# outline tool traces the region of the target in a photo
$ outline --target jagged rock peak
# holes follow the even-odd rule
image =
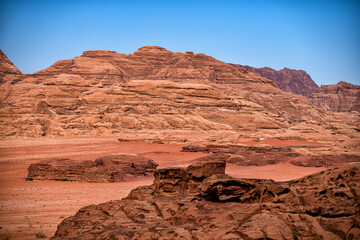
[[[336,85],[347,87],[352,87],[360,89],[360,86],[358,85],[352,84],[345,81],[339,81]]]
[[[308,75],[305,70],[298,69],[294,69],[286,67],[285,67],[279,71],[290,71],[288,72],[294,71],[306,74],[307,75]],[[275,69],[269,68],[271,67],[267,67],[265,68],[270,69],[274,70]]]
[[[252,67],[245,65],[235,64],[231,64],[238,68],[243,68],[248,71],[256,73],[267,79],[274,81],[279,88],[284,91],[302,95],[308,97],[317,89],[319,88],[318,86],[307,73],[303,70],[299,70],[291,69],[286,67],[279,71],[273,69],[269,67],[257,68]]]
[[[22,73],[8,58],[4,52],[0,49],[0,73],[5,74],[22,74]]]

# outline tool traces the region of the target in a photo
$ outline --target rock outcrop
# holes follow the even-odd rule
[[[30,75],[23,75],[17,81],[4,81],[0,86],[0,137],[22,137],[94,135],[120,135],[124,140],[138,136],[136,140],[149,139],[169,139],[174,142],[193,141],[208,141],[210,133],[215,133],[213,139],[217,140],[226,138],[228,142],[235,140],[241,136],[245,138],[262,138],[266,137],[299,138],[336,142],[338,146],[354,147],[359,136],[360,120],[358,116],[327,112],[314,106],[306,97],[281,91],[274,82],[242,68],[235,67],[203,54],[172,52],[160,47],[145,46],[130,54],[122,54],[111,51],[85,51],[81,56],[58,62],[47,68]],[[183,137],[175,137],[180,132],[184,133]]]
[[[360,85],[355,85],[342,81],[333,85],[323,85],[318,89],[311,95],[311,99],[312,103],[326,110],[337,112],[350,112],[355,111],[360,113]]]
[[[28,169],[28,178],[39,180],[70,181],[89,182],[119,182],[124,181],[124,176],[141,176],[148,175],[154,171],[158,165],[153,160],[134,154],[116,154],[98,158],[94,161],[89,160],[80,162],[68,159],[54,159],[42,161],[38,163],[30,165]]]
[[[277,71],[273,69],[268,67],[260,68],[256,68],[245,65],[235,64],[231,64],[238,68],[243,68],[251,72],[257,73],[263,77],[274,81],[279,88],[284,91],[302,95],[306,97],[310,97],[315,90],[319,88],[318,86],[306,72],[302,70],[298,70],[286,68],[284,68],[281,70]]]
[[[19,69],[11,62],[3,52],[0,48],[0,84],[7,81],[12,81],[16,80],[20,81],[20,77],[23,75]]]
[[[339,168],[331,169],[296,180],[287,182],[275,182],[271,180],[236,179],[223,174],[223,165],[216,167],[222,162],[209,162],[191,166],[184,168],[157,170],[153,185],[135,189],[123,200],[113,201],[81,208],[75,215],[65,219],[59,226],[52,239],[200,239],[359,239],[360,233],[359,195],[360,191],[360,165],[349,165]]]
[[[0,87],[2,108],[0,112],[1,132],[2,136],[47,136],[93,134],[109,135],[118,133],[120,129],[178,129],[207,130],[276,129],[287,127],[292,123],[314,119],[321,120],[325,116],[312,106],[309,101],[298,96],[284,93],[271,81],[249,72],[238,69],[204,54],[192,54],[174,53],[160,47],[143,47],[132,54],[121,54],[111,51],[85,51],[82,56],[67,60],[60,61],[48,68],[27,76],[21,81],[13,85],[4,83]]]
[[[360,154],[353,154],[345,153],[328,155],[330,154],[303,154],[295,150],[305,148],[320,148],[324,146],[303,145],[282,147],[260,146],[251,146],[231,144],[208,144],[206,145],[186,145],[182,147],[184,152],[199,152],[214,153],[210,155],[193,160],[195,161],[204,162],[218,160],[233,164],[243,166],[256,166],[273,165],[287,162],[296,166],[311,167],[325,167],[336,166],[340,164],[360,162]]]

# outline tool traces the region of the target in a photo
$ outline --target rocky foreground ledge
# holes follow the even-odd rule
[[[55,234],[51,239],[247,239],[359,239],[360,233],[360,164],[352,164],[338,168],[334,168],[293,181],[283,182],[275,182],[271,180],[235,179],[225,174],[225,163],[220,161],[193,164],[186,168],[169,168],[156,170],[153,185],[136,188],[124,199],[81,208],[75,215],[65,219],[59,226]]]

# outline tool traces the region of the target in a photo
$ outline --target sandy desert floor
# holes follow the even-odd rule
[[[84,206],[124,198],[132,188],[142,185],[148,185],[152,183],[153,177],[127,178],[126,182],[116,183],[89,183],[67,182],[37,181],[25,181],[28,166],[40,160],[56,157],[65,157],[77,160],[93,160],[98,157],[116,153],[132,153],[141,154],[156,161],[160,168],[172,166],[187,166],[193,159],[207,155],[202,153],[181,152],[181,145],[173,144],[150,144],[142,142],[117,142],[117,137],[77,137],[73,138],[12,139],[0,140],[0,239],[36,239],[36,234],[43,232],[48,237],[52,236],[56,230],[57,225],[65,218],[76,213],[78,209]],[[307,168],[294,166],[286,164],[271,165],[258,167],[247,167],[228,164],[226,172],[234,177],[257,178],[266,178],[281,181],[293,179],[323,170],[323,168]],[[277,146],[285,145],[304,144],[295,142],[278,141],[272,142],[267,140],[266,144]]]

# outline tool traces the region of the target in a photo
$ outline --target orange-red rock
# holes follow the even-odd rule
[[[51,66],[32,75],[24,75],[17,81],[5,81],[0,86],[0,137],[22,137],[92,135],[118,135],[125,140],[130,139],[138,140],[151,139],[160,142],[208,141],[209,140],[233,142],[244,139],[267,138],[276,138],[305,140],[309,139],[328,142],[335,142],[341,148],[358,146],[360,118],[356,116],[330,113],[316,107],[305,97],[281,91],[272,81],[244,69],[240,69],[203,54],[175,53],[160,47],[145,46],[130,54],[122,54],[111,51],[85,51],[82,56],[60,61]],[[181,131],[182,137],[177,137]]]
[[[251,72],[257,73],[263,77],[274,81],[279,88],[284,91],[302,95],[308,97],[310,97],[315,90],[319,88],[318,86],[306,72],[302,70],[298,70],[286,68],[284,68],[281,70],[277,71],[273,69],[268,67],[260,68],[256,68],[245,65],[235,64],[231,64],[238,68],[243,68]]]
[[[269,180],[235,179],[224,174],[204,175],[196,180],[197,191],[193,192],[181,191],[192,185],[191,178],[185,178],[189,173],[189,167],[163,171],[157,171],[157,177],[151,186],[140,187],[132,191],[126,199],[87,206],[81,209],[73,216],[66,219],[61,223],[52,239],[155,239],[290,239],[357,239],[360,233],[358,207],[358,198],[360,191],[360,174],[359,165],[350,165],[340,168],[331,169],[296,180],[287,182],[276,182]],[[198,166],[205,169],[210,162]]]
[[[134,176],[142,176],[150,174],[156,169],[157,165],[153,160],[134,154],[116,154],[98,158],[94,161],[89,160],[80,162],[68,159],[54,159],[46,160],[30,165],[28,169],[28,178],[38,180],[70,181],[89,182],[119,182],[123,181],[125,176],[129,175]]]
[[[0,48],[0,84],[7,81],[19,80],[22,74],[20,70],[11,62],[3,52]]]
[[[360,85],[356,85],[342,81],[337,84],[331,85],[323,85],[318,89],[311,95],[311,101],[316,105],[326,110],[337,112],[350,112],[355,111],[360,113]]]
[[[108,51],[86,51],[82,56],[67,60],[60,61],[48,68],[37,72],[14,85],[6,84],[1,85],[2,99],[1,119],[2,123],[1,134],[7,136],[17,135],[22,136],[97,134],[115,134],[120,129],[217,129],[235,130],[260,128],[267,129],[277,129],[289,126],[289,123],[303,121],[307,119],[321,119],[322,113],[312,107],[310,103],[304,98],[282,92],[273,82],[252,73],[244,72],[204,54],[192,54],[174,53],[160,47],[143,47],[129,55]]]

